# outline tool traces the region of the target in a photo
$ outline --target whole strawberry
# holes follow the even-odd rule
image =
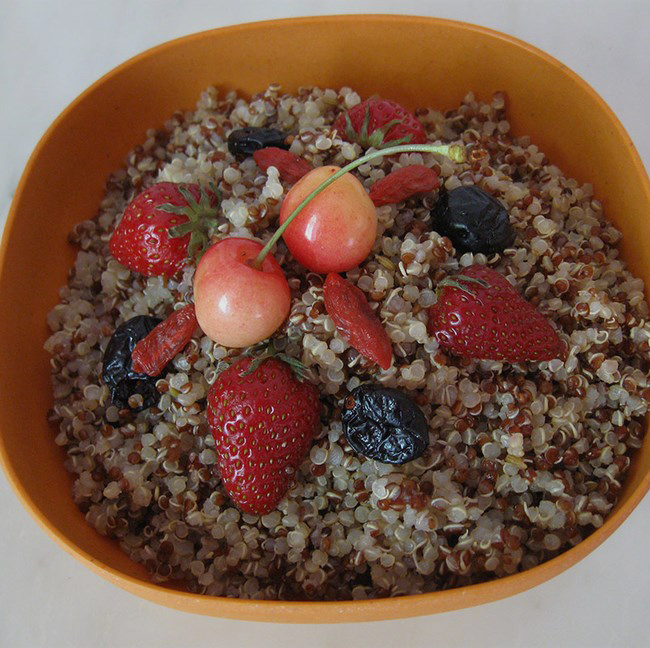
[[[162,182],[152,186],[136,196],[127,207],[109,242],[110,251],[114,258],[123,265],[146,276],[162,276],[171,277],[178,273],[189,259],[198,255],[209,242],[209,231],[216,223],[215,217],[218,198],[215,192],[208,192],[195,184],[179,184]]]
[[[232,499],[241,511],[256,514],[264,514],[274,509],[287,491],[319,428],[320,414],[319,392],[314,385],[298,380],[289,365],[273,357],[264,360],[256,367],[251,365],[255,361],[247,357],[237,362],[220,374],[208,393],[208,421],[215,440],[222,483]]]
[[[429,308],[428,332],[437,338],[440,346],[462,357],[502,361],[512,363],[527,361],[541,361],[565,357],[566,347],[547,319],[530,303],[524,299],[502,275],[486,266],[476,264],[463,269],[461,274],[443,280],[438,286],[438,298],[436,303]]]
[[[365,149],[370,147],[381,148],[402,144],[426,143],[427,138],[424,128],[415,116],[395,101],[379,98],[372,98],[362,102],[336,118],[334,125],[343,138],[350,142],[357,142]]]

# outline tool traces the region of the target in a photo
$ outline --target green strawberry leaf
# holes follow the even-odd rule
[[[196,212],[200,210],[199,204],[195,201],[194,197],[185,184],[179,184],[178,189],[182,196],[183,196],[192,212]]]
[[[219,224],[216,217],[218,206],[221,200],[221,193],[214,184],[210,183],[210,188],[217,199],[217,206],[212,207],[209,193],[201,187],[199,201],[197,202],[192,193],[188,190],[186,185],[179,185],[179,191],[187,203],[187,206],[177,206],[170,204],[161,205],[158,209],[168,212],[186,216],[188,221],[170,228],[167,235],[171,238],[179,238],[191,233],[187,256],[188,260],[199,260],[210,242],[212,230]]]
[[[359,135],[359,143],[361,143],[364,147],[368,141],[368,127],[370,119],[370,112],[368,107],[366,107],[364,118]]]
[[[275,357],[281,360],[290,366],[290,367],[299,379],[304,382],[309,379],[309,369],[299,360],[288,355],[284,353],[277,353]]]
[[[189,217],[189,212],[188,214],[189,208],[186,206],[179,206],[168,203],[166,203],[157,207],[156,209],[162,211],[177,214],[181,214]]]
[[[390,145],[394,145],[397,143],[406,143],[411,140],[411,135],[408,136],[399,140],[389,140],[385,141],[385,138],[389,130],[396,125],[402,123],[402,120],[396,118],[387,122],[383,125],[374,130],[368,139],[368,144],[378,149]]]
[[[357,134],[353,126],[348,111],[345,114],[346,125],[345,134],[349,141],[355,142],[357,138]]]
[[[477,284],[484,288],[488,288],[490,284],[483,280],[459,274],[451,277],[447,277],[438,283],[436,287],[436,293],[439,295],[441,291],[444,287],[454,287],[463,291],[474,297],[477,294],[463,283]]]
[[[258,369],[265,360],[272,358],[276,358],[287,364],[292,370],[300,381],[304,382],[309,380],[310,375],[310,371],[307,366],[299,360],[281,351],[277,350],[273,339],[268,339],[246,350],[242,355],[245,357],[252,357],[253,360],[247,369],[239,375],[244,376],[249,375]]]

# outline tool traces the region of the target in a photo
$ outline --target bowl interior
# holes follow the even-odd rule
[[[574,549],[547,564],[520,575],[457,591],[365,603],[287,603],[230,601],[186,594],[150,584],[143,569],[129,560],[114,543],[101,537],[86,524],[70,497],[71,478],[63,467],[63,452],[55,446],[46,414],[51,405],[49,359],[42,345],[48,334],[45,320],[77,252],[66,240],[73,224],[92,217],[97,210],[107,175],[120,166],[126,153],[143,139],[146,129],[160,126],[177,109],[192,109],[201,91],[210,84],[253,94],[278,81],[287,92],[306,84],[327,87],[351,86],[363,96],[381,94],[413,107],[430,105],[444,111],[457,105],[469,89],[485,100],[498,89],[507,93],[509,117],[515,134],[528,134],[555,164],[582,182],[592,182],[609,218],[624,231],[622,251],[636,275],[650,281],[650,246],[634,246],[635,240],[650,240],[650,193],[646,174],[622,127],[595,93],[562,65],[530,47],[495,32],[458,23],[414,17],[343,16],[256,23],[197,34],[148,51],[109,73],[74,102],[47,132],[29,162],[15,196],[2,244],[0,299],[4,314],[0,323],[0,342],[3,353],[0,365],[0,449],[9,478],[31,513],[65,548],[118,585],[158,602],[205,614],[283,621],[369,620],[430,613],[488,601],[520,591],[549,578],[588,553],[619,525],[648,489],[649,444],[639,452],[617,508],[603,528]]]

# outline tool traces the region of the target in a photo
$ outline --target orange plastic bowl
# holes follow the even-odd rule
[[[285,602],[240,600],[194,595],[151,583],[142,567],[130,561],[114,542],[97,535],[77,509],[70,495],[72,479],[63,466],[63,451],[55,445],[46,415],[51,403],[49,359],[42,346],[47,336],[46,315],[55,302],[77,251],[66,241],[73,224],[92,216],[98,207],[107,175],[120,166],[126,153],[142,139],[147,128],[159,126],[176,110],[192,108],[200,92],[210,84],[251,94],[279,81],[286,91],[295,91],[300,85],[351,86],[363,96],[381,94],[410,106],[431,105],[443,110],[456,106],[469,89],[485,100],[497,89],[508,92],[509,116],[515,134],[529,134],[554,163],[581,181],[593,183],[609,217],[624,233],[622,250],[633,271],[650,285],[650,245],[635,246],[631,241],[650,241],[650,184],[642,164],[623,127],[598,95],[565,66],[533,47],[493,31],[461,23],[418,17],[376,16],[336,16],[255,23],[200,33],[153,48],[113,70],[76,99],[47,131],[28,162],[11,207],[1,249],[0,301],[3,315],[0,325],[0,410],[1,414],[0,455],[8,476],[20,499],[43,528],[71,554],[114,584],[154,602],[192,612],[231,618],[287,622],[340,622],[379,620],[435,613],[488,602],[518,593],[553,577],[591,552],[621,524],[650,487],[650,443],[646,442],[636,456],[619,502],[603,526],[579,545],[535,569],[484,584],[416,596],[358,602]]]

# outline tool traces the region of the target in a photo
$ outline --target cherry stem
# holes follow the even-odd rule
[[[367,154],[351,162],[340,169],[317,187],[296,207],[283,224],[279,227],[254,260],[252,267],[259,270],[265,258],[291,223],[305,206],[330,185],[346,173],[375,158],[401,153],[419,152],[445,155],[458,164],[466,161],[466,155],[464,147],[458,144],[444,145],[422,144],[404,144],[380,149]]]

